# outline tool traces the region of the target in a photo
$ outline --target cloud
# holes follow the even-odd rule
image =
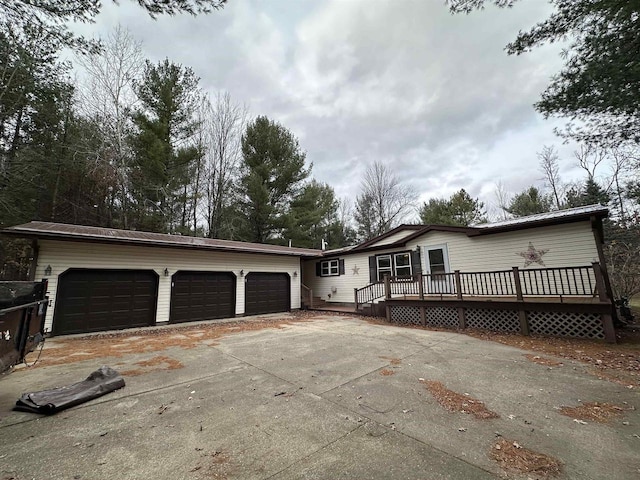
[[[560,69],[559,46],[545,47],[518,57],[507,56],[503,47],[522,30],[549,16],[550,8],[546,2],[520,2],[512,9],[489,8],[467,15],[450,15],[443,1],[297,0],[229,2],[223,10],[204,16],[163,17],[153,22],[135,4],[124,2],[118,7],[107,2],[92,32],[105,32],[119,21],[144,43],[144,52],[153,62],[166,58],[191,67],[201,79],[201,86],[212,93],[227,90],[236,102],[247,104],[253,115],[267,115],[291,130],[299,139],[317,179],[332,185],[340,196],[355,198],[365,166],[376,160],[390,164],[402,181],[415,186],[423,201],[434,196],[447,196],[462,188],[488,202],[496,181],[501,179],[509,189],[518,190],[537,180],[537,160],[535,154],[545,144],[561,144],[551,131],[557,123],[543,120],[532,107],[553,73]],[[561,147],[562,157],[571,160],[566,147]]]

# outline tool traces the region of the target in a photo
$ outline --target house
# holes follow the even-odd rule
[[[612,305],[602,248],[602,221],[608,210],[598,205],[565,210],[470,227],[427,225],[402,225],[381,236],[355,246],[328,251],[34,221],[3,230],[4,235],[32,239],[34,248],[33,280],[47,279],[50,303],[44,328],[53,335],[90,332],[278,312],[301,308],[304,296],[308,307],[314,296],[332,306],[347,306],[359,311],[364,304],[394,322],[463,328],[471,326],[501,330],[612,339]]]
[[[395,323],[463,329],[468,327],[517,333],[592,338],[615,342],[613,323],[615,311],[603,254],[603,220],[608,214],[606,207],[593,205],[468,227],[429,225],[402,225],[380,236],[353,247],[326,252],[322,257],[304,260],[303,279],[305,290],[326,308],[348,306],[359,311],[370,311]]]
[[[251,243],[42,222],[31,222],[6,229],[2,233],[8,236],[32,239],[35,247],[34,280],[48,279],[49,304],[44,329],[54,335],[91,332],[117,329],[287,311],[300,308],[301,258],[321,257],[322,251]]]
[[[402,225],[380,236],[353,247],[324,252],[324,256],[304,261],[303,281],[317,297],[330,304],[355,306],[354,290],[382,280],[386,274],[392,277],[410,277],[418,274],[431,275],[438,284],[432,286],[438,293],[447,293],[441,290],[451,287],[442,283],[436,275],[459,272],[482,272],[510,270],[514,267],[529,269],[589,266],[595,261],[604,266],[602,221],[608,214],[608,210],[600,205],[595,205],[558,211],[468,227],[429,225]]]

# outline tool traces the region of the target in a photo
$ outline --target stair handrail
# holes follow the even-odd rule
[[[313,309],[313,293],[312,289],[302,283],[300,283],[301,287],[302,290],[306,291],[306,294],[308,298],[308,307],[309,309]]]
[[[376,300],[385,296],[384,281],[378,281],[365,286],[361,288],[354,288],[354,293],[355,307],[357,311],[362,303],[363,304],[372,303]]]

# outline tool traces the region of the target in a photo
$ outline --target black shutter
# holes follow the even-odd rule
[[[417,251],[411,251],[411,257],[412,271],[413,275],[418,275],[422,273],[421,264],[420,252],[419,250]]]
[[[316,265],[316,276],[321,276],[321,262],[317,262]]]
[[[344,259],[339,259],[339,275],[344,275],[345,273],[345,263]]]
[[[376,257],[374,256],[370,256],[369,259],[369,265],[370,283],[374,283],[377,282],[377,268]]]

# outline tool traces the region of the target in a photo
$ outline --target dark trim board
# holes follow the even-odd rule
[[[552,312],[567,312],[584,313],[605,314],[610,313],[611,304],[602,302],[592,303],[563,303],[536,301],[535,299],[528,299],[525,301],[498,301],[468,300],[397,300],[392,298],[385,300],[387,306],[405,306],[428,307],[449,307],[506,310],[518,310]]]

